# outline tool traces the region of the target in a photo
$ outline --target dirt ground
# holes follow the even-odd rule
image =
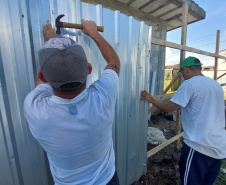
[[[147,173],[140,178],[138,182],[131,184],[134,185],[180,185],[179,175],[178,168],[178,164],[180,157],[180,153],[175,151],[174,143],[172,143],[172,144],[166,147],[148,159],[147,168]],[[170,139],[171,137],[175,136],[176,122],[176,121],[171,120],[167,120],[164,115],[155,115],[157,116],[152,116],[151,120],[149,122],[149,127],[154,127],[159,129],[164,132],[163,133],[166,139]],[[226,185],[226,173],[221,171],[220,172],[214,184],[215,185]],[[226,159],[224,159],[222,165],[221,169],[222,168],[226,170]],[[147,144],[148,150],[150,150],[156,146],[156,145]],[[182,138],[181,141],[182,143]]]
[[[174,152],[174,144],[171,144],[159,152],[152,156],[148,159],[147,167],[147,171],[146,175],[143,175],[138,182],[131,184],[134,185],[179,185],[179,174],[177,168],[178,170],[178,162],[180,157],[180,153],[178,153]],[[157,116],[152,116],[151,120],[149,122],[149,127],[154,127],[159,129],[163,132],[166,139],[169,139],[175,135],[176,122],[172,120],[168,120],[163,116],[165,115],[155,115]],[[149,150],[155,147],[157,145],[148,144],[148,150]]]

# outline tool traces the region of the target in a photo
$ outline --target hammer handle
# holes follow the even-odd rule
[[[78,24],[68,23],[63,22],[63,27],[66,28],[70,28],[83,29],[83,28],[82,24]],[[104,31],[104,27],[102,26],[97,26],[97,31],[103,32]]]

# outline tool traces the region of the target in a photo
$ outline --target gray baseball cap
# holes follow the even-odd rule
[[[52,87],[58,90],[66,90],[64,91],[79,89],[86,81],[88,73],[89,72],[87,59],[83,49],[78,43],[71,39],[67,37],[63,36],[58,36],[50,39],[45,43],[39,52],[39,56],[40,68],[45,78]]]

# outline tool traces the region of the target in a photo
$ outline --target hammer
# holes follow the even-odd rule
[[[59,20],[64,16],[66,16],[62,14],[60,15],[56,18],[55,25],[57,28],[57,29],[56,33],[60,35],[61,33],[61,32],[60,28],[64,27],[65,28],[70,28],[83,29],[83,28],[82,24],[77,24],[62,22]],[[97,31],[103,32],[104,31],[104,27],[102,26],[97,26]]]

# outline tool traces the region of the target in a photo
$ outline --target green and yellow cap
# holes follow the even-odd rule
[[[180,70],[177,72],[180,72],[183,67],[194,66],[201,66],[202,64],[198,58],[189,56],[190,57],[188,57],[181,62],[180,66]]]

